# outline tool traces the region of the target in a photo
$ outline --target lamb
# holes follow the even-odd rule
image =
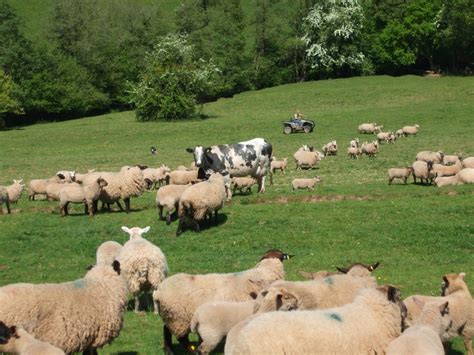
[[[452,176],[458,174],[462,168],[462,162],[458,161],[453,165],[449,165],[447,166],[439,164],[433,164],[433,174],[440,177],[447,176]]]
[[[217,225],[218,217],[218,211],[223,208],[227,196],[224,177],[218,173],[213,173],[208,180],[193,185],[184,191],[180,199],[178,213],[179,219],[179,223],[176,235],[180,235],[184,230],[185,226],[191,223],[195,231],[200,231],[199,221],[204,220],[209,214],[210,218],[214,212],[214,221]]]
[[[416,135],[418,133],[420,126],[417,124],[413,125],[415,126],[404,126],[402,129],[404,135]]]
[[[4,202],[6,205],[8,215],[9,214],[11,213],[10,204],[8,193],[7,189],[5,187],[1,186],[0,187],[0,213],[4,214],[3,213],[3,209],[2,206]]]
[[[114,241],[106,241],[99,246],[96,251],[96,265],[111,265],[117,258],[123,246],[119,243]]]
[[[65,353],[60,349],[46,342],[41,341],[35,338],[31,335],[21,326],[17,327],[15,326],[7,327],[4,323],[0,321],[0,352],[14,353],[22,355],[64,355]]]
[[[358,128],[359,133],[366,133],[371,134],[380,132],[381,129],[383,129],[383,125],[378,126],[376,123],[366,123],[359,125]]]
[[[153,298],[159,303],[159,313],[164,323],[163,331],[164,337],[164,351],[171,351],[172,341],[171,337],[173,333],[185,347],[189,346],[188,337],[192,318],[198,306],[206,302],[215,301],[227,301],[240,302],[252,300],[263,289],[267,288],[275,281],[283,279],[284,275],[283,260],[288,260],[291,256],[278,250],[269,250],[262,257],[259,263],[252,269],[236,273],[222,274],[208,274],[194,275],[179,273],[164,280],[153,294]]]
[[[46,195],[46,188],[49,183],[63,183],[65,180],[65,176],[61,174],[60,174],[48,179],[37,179],[31,180],[29,184],[28,199],[31,200],[35,200],[35,196],[38,195]]]
[[[187,185],[187,184],[199,182],[200,180],[198,177],[198,170],[191,170],[187,171],[183,170],[173,170],[169,175],[169,177],[167,177],[167,184],[183,185]]]
[[[354,139],[350,141],[349,146],[349,148],[358,148],[359,146],[359,138],[354,138]]]
[[[441,177],[436,177],[434,180],[434,182],[437,187],[441,187],[453,185],[457,185],[462,184],[462,183],[459,178],[459,174],[457,174],[453,176]]]
[[[0,288],[0,313],[5,324],[24,324],[31,321],[33,323],[31,335],[40,340],[45,341],[61,349],[66,353],[70,353],[97,349],[110,342],[119,335],[123,322],[123,316],[127,302],[127,288],[125,280],[120,276],[120,263],[116,261],[111,265],[97,265],[87,272],[84,278],[75,281],[55,284],[31,284],[23,283],[6,285]]]
[[[166,178],[166,174],[170,172],[171,171],[169,167],[163,164],[158,168],[147,168],[143,170],[143,177],[146,181],[150,181],[149,187],[151,188],[160,186],[165,182]]]
[[[389,142],[389,144],[392,140],[393,139],[392,136],[393,134],[393,138],[395,136],[393,132],[381,132],[377,134],[377,139],[380,144],[383,141]]]
[[[94,181],[90,182],[85,182],[78,185],[74,185],[66,186],[59,191],[60,210],[60,214],[64,216],[68,215],[68,203],[74,203],[76,204],[81,203],[85,203],[85,213],[92,217],[95,210],[94,203],[99,197],[104,187],[108,185],[107,181],[101,178],[99,178]]]
[[[397,178],[402,179],[405,185],[407,182],[407,180],[412,173],[413,175],[414,170],[413,167],[406,167],[404,168],[391,168],[388,170],[389,184],[390,185],[391,185],[394,179]]]
[[[474,168],[474,157],[468,157],[464,159],[463,160],[463,167],[466,168]]]
[[[395,134],[397,138],[400,138],[404,136],[403,129],[399,129],[397,130],[396,130]]]
[[[363,143],[361,149],[362,153],[367,155],[370,157],[376,157],[377,152],[378,154],[379,145],[378,141],[374,141],[371,143]]]
[[[297,170],[300,168],[311,169],[321,160],[319,152],[302,150],[301,148],[296,152],[295,152],[293,156],[295,160]]]
[[[399,291],[390,285],[376,288],[370,288],[362,290],[353,303],[336,308],[325,310],[299,311],[293,312],[271,312],[260,315],[251,321],[243,328],[235,341],[235,345],[225,354],[262,354],[272,352],[291,354],[383,354],[392,340],[401,334],[402,308]]]
[[[171,211],[175,211],[177,214],[180,199],[185,190],[192,185],[168,185],[160,187],[156,194],[156,204],[159,212],[159,216],[160,220],[165,219],[163,216],[163,208],[165,208],[166,212],[166,223],[168,226],[171,222]]]
[[[362,153],[362,150],[360,148],[354,147],[349,147],[347,150],[347,152],[348,156],[352,159],[359,159],[359,157]]]
[[[433,152],[431,151],[421,151],[417,153],[416,158],[417,161],[422,161],[426,162],[430,161],[434,164],[439,164],[443,162],[444,154],[442,151]]]
[[[322,147],[322,151],[323,149],[324,156],[335,155],[337,154],[337,144],[336,140],[333,140]]]
[[[338,268],[343,274],[332,275],[319,280],[307,281],[280,281],[276,282],[271,286],[282,287],[298,296],[300,300],[299,309],[305,310],[330,308],[344,305],[353,301],[360,289],[365,288],[374,288],[377,284],[375,279],[371,273],[379,264],[378,263],[368,266],[360,263],[356,263],[347,268]]]
[[[127,283],[129,290],[133,295],[135,300],[135,312],[139,311],[139,294],[142,292],[155,291],[168,274],[169,270],[165,256],[160,248],[142,237],[142,235],[150,230],[150,227],[141,228],[137,227],[129,228],[122,226],[122,230],[130,235],[130,240],[124,244],[117,258],[120,262],[123,276]],[[158,315],[158,305],[154,299],[154,312]]]
[[[474,168],[463,168],[459,173],[459,179],[463,184],[467,184],[474,183]]]
[[[237,323],[241,322],[255,314],[255,315],[277,310],[284,311],[289,311],[297,309],[298,299],[296,296],[282,288],[277,288],[271,287],[267,290],[261,291],[255,300],[243,302],[229,302],[221,301],[204,303],[197,308],[191,322],[191,332],[197,332],[202,341],[197,350],[201,354],[206,354],[212,351]]]
[[[452,322],[449,316],[449,310],[448,306],[449,302],[437,303],[439,302],[430,302],[425,304],[423,301],[419,301],[415,298],[415,303],[420,303],[419,307],[422,309],[421,313],[414,325],[405,330],[402,335],[392,341],[389,345],[387,351],[387,355],[409,355],[424,354],[443,355],[445,354],[441,338],[446,331],[450,328]]]
[[[308,179],[294,179],[292,182],[292,187],[293,191],[295,191],[299,189],[303,189],[307,188],[312,191],[314,190],[314,187],[316,183],[320,183],[321,181],[321,177],[319,176],[315,176],[314,178]]]
[[[415,161],[412,165],[414,182],[416,185],[416,180],[417,176],[420,180],[422,185],[423,184],[423,180],[425,180],[425,184],[431,184],[432,181],[435,177],[432,170],[434,164],[430,161],[426,162],[422,161]]]
[[[231,180],[233,187],[233,193],[232,191],[233,195],[237,189],[239,190],[241,194],[243,193],[243,189],[246,189],[246,193],[248,193],[251,191],[251,187],[256,184],[257,184],[257,180],[251,177],[233,177]]]
[[[445,165],[452,165],[460,161],[461,161],[461,155],[444,155],[442,164],[443,163]]]
[[[22,192],[25,185],[22,183],[23,179],[17,180],[14,179],[12,185],[6,186],[5,187],[7,191],[10,203],[17,203],[17,202],[21,197]]]
[[[449,309],[450,317],[452,321],[452,325],[448,331],[444,333],[441,339],[443,343],[450,341],[454,338],[461,335],[463,338],[468,355],[472,355],[472,338],[474,335],[474,302],[464,279],[465,273],[458,274],[448,274],[443,276],[443,280],[441,292],[441,297],[426,296],[420,295],[414,295],[409,297],[404,300],[407,310],[406,325],[412,326],[420,314],[420,308],[415,302],[415,298],[424,302],[449,302]]]
[[[274,174],[276,169],[281,170],[282,174],[284,174],[288,164],[288,159],[286,156],[284,159],[280,161],[276,160],[276,157],[271,163],[271,174]]]

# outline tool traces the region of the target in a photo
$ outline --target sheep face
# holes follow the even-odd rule
[[[465,287],[465,280],[464,282],[465,273],[461,273],[459,274],[448,274],[443,276],[443,280],[441,288],[441,296],[446,296],[453,293],[454,292]]]

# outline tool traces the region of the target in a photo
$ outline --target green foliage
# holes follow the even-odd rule
[[[130,91],[131,101],[135,106],[137,120],[142,121],[168,120],[175,119],[187,119],[193,117],[196,112],[196,99],[207,91],[213,85],[219,72],[217,68],[213,63],[194,59],[193,49],[184,36],[170,35],[161,39],[155,46],[153,51],[147,54],[145,71],[141,74],[139,83],[132,86]]]
[[[0,117],[1,119],[1,114],[9,112],[18,112],[20,111],[18,102],[15,98],[14,92],[16,88],[16,86],[9,76],[0,68]]]

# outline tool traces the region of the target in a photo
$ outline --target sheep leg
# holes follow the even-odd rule
[[[120,211],[122,211],[123,213],[124,210],[122,206],[123,205],[121,205],[119,200],[117,200],[116,203],[119,207]]]
[[[129,198],[125,198],[124,200],[126,208],[126,212],[129,213],[131,211],[130,206],[130,198],[128,197]]]
[[[172,334],[167,325],[164,325],[163,328],[163,334],[164,342],[163,347],[165,354],[173,354],[172,349]]]
[[[135,304],[134,305],[134,312],[137,313],[139,312],[139,293],[137,294],[135,294],[134,297]]]
[[[187,334],[181,337],[177,338],[179,343],[188,351],[192,349],[189,341],[188,334],[190,333],[187,333]]]
[[[85,215],[89,214],[90,216],[89,210],[90,210],[89,206],[87,202],[85,202],[84,205],[84,211]]]
[[[83,351],[83,355],[98,355],[97,349],[87,349]]]
[[[171,215],[169,211],[167,211],[166,216],[166,223],[168,226],[171,222]]]
[[[194,220],[193,221],[193,228],[195,232],[200,232],[200,227],[198,222]]]
[[[217,225],[218,223],[218,212],[216,209],[214,217],[214,224]]]
[[[176,236],[178,236],[182,234],[184,230],[185,222],[185,216],[181,216],[179,220],[178,227],[176,232]]]
[[[159,219],[162,220],[164,219],[163,214],[163,206],[159,205],[158,204]],[[167,214],[168,216],[168,213]]]
[[[464,344],[466,348],[467,354],[469,355],[473,355],[472,344],[472,340],[471,336],[465,335],[463,337]]]
[[[158,301],[153,298],[153,302],[154,312],[155,315],[157,315],[160,313],[158,312],[159,308]]]
[[[9,214],[11,214],[10,203],[9,199],[7,198],[5,202],[6,202],[7,212]]]

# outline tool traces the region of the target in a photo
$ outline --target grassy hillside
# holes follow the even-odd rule
[[[154,203],[155,193],[149,193],[132,200],[133,213],[101,213],[92,218],[84,216],[82,207],[73,207],[73,216],[61,219],[57,202],[27,201],[26,196],[15,206],[13,214],[0,216],[0,286],[14,282],[60,282],[83,277],[86,266],[93,263],[97,246],[105,240],[127,241],[119,226],[152,226],[147,237],[163,249],[172,273],[234,272],[252,267],[267,248],[278,248],[297,256],[285,264],[288,279],[301,279],[297,272],[330,269],[353,262],[382,262],[376,273],[380,282],[399,285],[404,296],[415,293],[438,294],[442,274],[466,271],[468,284],[474,289],[474,206],[472,185],[441,188],[398,184],[387,186],[387,168],[405,166],[412,163],[419,150],[437,150],[474,156],[472,113],[474,109],[474,78],[435,78],[406,76],[398,78],[386,77],[369,77],[302,83],[245,93],[203,106],[209,119],[169,123],[138,123],[132,111],[55,123],[46,123],[0,133],[0,184],[8,184],[11,180],[49,177],[59,170],[116,170],[124,165],[141,164],[156,166],[165,163],[172,167],[191,163],[191,155],[185,152],[185,147],[236,142],[262,136],[272,143],[277,158],[290,157],[290,166],[287,175],[277,174],[264,195],[235,196],[222,212],[219,225],[199,233],[187,232],[176,239],[176,221],[169,226],[159,220]],[[124,328],[113,344],[104,348],[100,353],[135,352],[142,354],[160,354],[162,339],[161,320],[150,312],[139,316],[127,311]],[[417,123],[421,126],[419,136],[399,139],[394,145],[383,145],[376,159],[364,157],[357,161],[350,161],[344,152],[350,139],[372,140],[374,136],[363,136],[356,133],[359,123],[375,121],[390,130]],[[294,171],[292,153],[303,144],[313,145],[317,148],[336,138],[341,151],[337,156],[324,159],[316,170],[299,172]],[[296,108],[317,122],[315,133],[283,135],[281,121],[289,117]],[[323,181],[314,192],[304,191],[292,192],[290,182],[294,177],[321,175]],[[465,350],[460,340],[454,343],[453,354]],[[159,149],[155,157],[148,152],[152,144]]]

